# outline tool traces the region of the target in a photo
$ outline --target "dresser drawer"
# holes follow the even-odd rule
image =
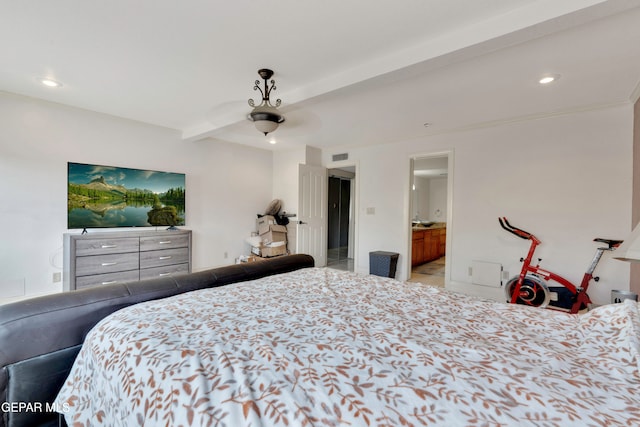
[[[186,263],[189,263],[189,248],[178,248],[176,249],[169,249],[152,251],[140,252],[140,269],[162,266]]]
[[[162,277],[169,276],[177,274],[189,273],[189,266],[188,262],[183,264],[179,264],[157,267],[142,269],[140,271],[140,280]]]
[[[104,274],[87,276],[77,277],[76,282],[76,289],[80,289],[89,287],[134,281],[139,281],[139,270],[132,270],[130,271]]]
[[[123,231],[80,233],[64,233],[63,287],[64,291],[113,283],[140,280],[140,277],[147,278],[170,274],[187,273],[191,271],[191,258],[192,232],[188,230],[130,230]]]
[[[189,246],[189,235],[185,234],[173,234],[169,230],[165,236],[148,236],[140,237],[140,251],[149,251],[166,249],[177,248],[185,248]]]
[[[91,239],[83,240],[82,238],[75,241],[76,248],[75,255],[78,256],[83,256],[109,254],[137,252],[139,251],[139,237],[135,237],[131,238],[111,238]]]
[[[118,272],[139,269],[139,257],[137,252],[133,253],[128,253],[108,255],[83,256],[76,258],[76,276],[83,276]]]

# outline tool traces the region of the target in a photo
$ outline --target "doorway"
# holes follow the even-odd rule
[[[432,155],[418,156],[411,159],[410,231],[410,281],[428,284],[433,286],[444,287],[448,273],[447,252],[450,237],[451,199],[451,181],[449,174],[451,167],[450,153],[442,153]]]
[[[354,271],[353,254],[354,210],[354,196],[355,168],[350,167],[343,169],[328,169],[328,213],[327,218],[328,222],[327,231],[327,266],[336,269]]]

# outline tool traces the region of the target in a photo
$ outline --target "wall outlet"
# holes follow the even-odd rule
[[[62,278],[61,272],[54,272],[53,275],[52,279],[53,283],[57,283],[61,282]]]
[[[228,252],[225,251],[224,254],[224,259],[227,259],[228,257]]]
[[[375,215],[375,207],[367,207],[366,210],[366,214],[369,215]]]

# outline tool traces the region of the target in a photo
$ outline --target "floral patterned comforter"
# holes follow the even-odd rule
[[[198,291],[128,307],[104,319],[90,333],[57,400],[58,405],[69,404],[66,420],[70,426],[344,426],[631,426],[640,425],[640,323],[637,302],[602,306],[582,316],[492,302],[423,285],[320,268],[314,268],[228,286]]]

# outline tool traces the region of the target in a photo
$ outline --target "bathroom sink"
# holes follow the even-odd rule
[[[435,224],[435,222],[429,221],[413,221],[412,224],[413,227],[422,228],[427,228]]]

